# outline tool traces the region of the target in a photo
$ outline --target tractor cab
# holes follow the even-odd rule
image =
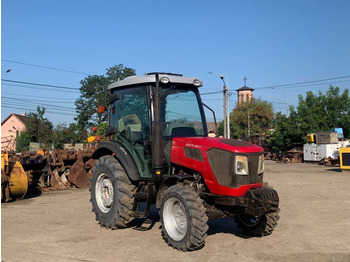
[[[140,171],[140,176],[146,178],[150,178],[155,171],[165,173],[169,172],[170,159],[169,158],[171,141],[175,137],[207,137],[207,127],[202,102],[199,93],[198,88],[202,86],[201,81],[195,78],[184,77],[178,74],[149,73],[143,76],[132,76],[120,81],[113,83],[108,87],[111,93],[109,113],[109,128],[107,133],[126,147],[129,152],[135,156],[134,160]]]

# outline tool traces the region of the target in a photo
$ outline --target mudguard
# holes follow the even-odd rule
[[[173,175],[166,177],[162,183],[161,184],[158,191],[156,199],[156,207],[159,208],[160,208],[161,198],[162,195],[165,190],[170,187],[174,185],[179,181],[186,180],[184,179],[190,180],[194,180],[194,177],[191,175],[185,175],[173,174]]]
[[[138,171],[137,167],[133,159],[128,151],[124,146],[119,143],[115,141],[105,141],[100,143],[97,149],[93,152],[92,157],[93,159],[97,159],[103,156],[108,155],[114,155],[117,160],[118,160],[125,170],[129,178],[134,181],[139,181],[140,179],[140,175]]]

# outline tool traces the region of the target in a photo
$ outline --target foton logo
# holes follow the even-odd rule
[[[188,147],[200,149],[201,147],[202,146],[188,143],[184,146],[187,147]]]

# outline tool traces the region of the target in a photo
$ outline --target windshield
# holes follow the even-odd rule
[[[202,117],[202,114],[200,108],[198,93],[197,89],[194,90],[186,88],[181,88],[173,86],[172,87],[162,88],[160,89],[161,103],[161,116],[163,124],[163,133],[164,137],[183,137],[200,136],[204,136],[205,134],[204,126],[205,122]]]

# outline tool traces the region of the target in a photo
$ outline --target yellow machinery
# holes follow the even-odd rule
[[[340,148],[339,150],[340,156],[339,154],[340,160],[340,166],[342,170],[346,170],[350,171],[350,147],[343,147],[345,148]]]
[[[307,141],[307,143],[314,143],[315,141],[315,134],[308,134],[306,139]]]
[[[26,174],[23,168],[21,163],[18,161],[9,161],[8,153],[1,153],[1,201],[7,202],[12,199],[19,198],[23,198],[28,190],[28,179]]]

